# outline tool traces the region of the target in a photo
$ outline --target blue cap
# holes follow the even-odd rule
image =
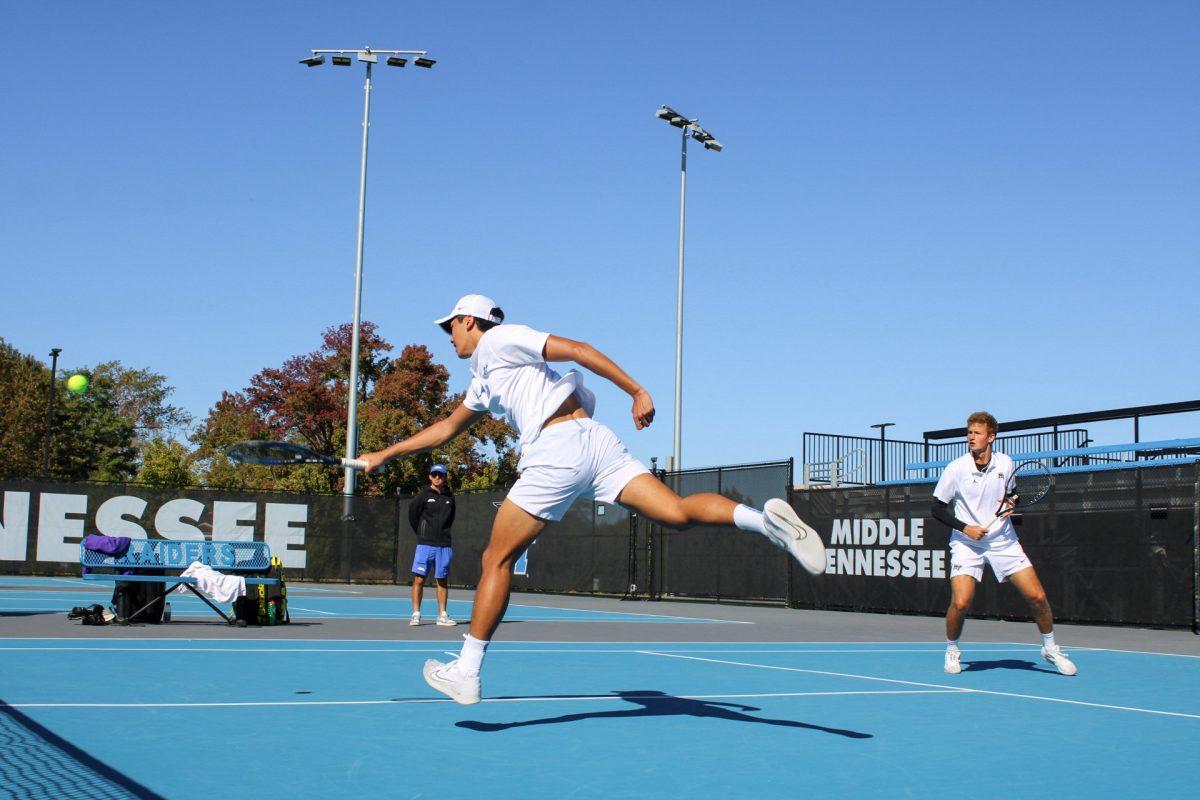
[[[444,465],[440,464],[434,464],[429,471],[430,474],[439,474],[446,475],[448,474],[447,469]]]

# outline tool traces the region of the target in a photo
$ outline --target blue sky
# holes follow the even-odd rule
[[[0,139],[1,337],[40,357],[57,345],[68,368],[113,359],[166,374],[178,402],[200,418],[225,389],[240,389],[256,371],[317,347],[323,328],[351,319],[363,78],[361,67],[307,69],[296,62],[312,48],[428,49],[439,61],[434,70],[378,69],[373,98],[363,312],[392,344],[427,343],[464,387],[469,373],[431,322],[465,292],[490,293],[516,321],[600,346],[653,392],[660,414],[653,428],[635,433],[623,394],[601,386],[599,413],[643,460],[671,452],[679,163],[676,132],[653,117],[664,102],[699,120],[727,146],[721,154],[689,149],[683,458],[688,467],[798,456],[802,431],[872,435],[871,422],[896,421],[888,436],[911,439],[986,407],[1003,420],[1200,397],[1195,344],[1196,298],[1200,295],[1200,113],[1197,106],[1200,6],[1192,2],[947,2],[637,2],[399,3],[9,4],[5,20]],[[1197,433],[1195,415],[1145,421],[1143,439]],[[1128,441],[1127,427],[1116,427],[1100,441]]]

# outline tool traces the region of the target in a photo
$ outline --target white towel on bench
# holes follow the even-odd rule
[[[230,603],[246,594],[245,578],[241,576],[223,574],[198,561],[191,563],[181,576],[196,579],[197,589],[215,601],[221,603]]]

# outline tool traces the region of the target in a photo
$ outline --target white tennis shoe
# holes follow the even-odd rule
[[[947,649],[945,656],[944,667],[945,674],[957,674],[961,673],[962,669],[960,661],[961,657],[961,650],[957,649]]]
[[[428,685],[461,704],[468,705],[480,702],[481,684],[478,674],[472,677],[465,676],[459,671],[457,659],[444,664],[431,658],[424,663],[423,676]]]
[[[420,613],[413,613],[409,621],[409,626],[419,626],[421,623],[421,617]]]
[[[800,564],[805,570],[814,575],[824,573],[827,565],[827,556],[824,543],[816,530],[801,520],[793,509],[785,500],[775,498],[767,501],[763,510],[767,538],[777,546],[788,551]]]
[[[1073,676],[1077,674],[1077,668],[1060,647],[1056,646],[1052,648],[1043,647],[1042,651],[1042,655],[1045,660],[1055,666],[1061,675],[1068,676]]]
[[[456,626],[458,623],[446,614],[440,614],[437,618],[436,625],[441,626]]]

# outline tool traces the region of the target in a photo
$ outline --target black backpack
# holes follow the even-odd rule
[[[247,584],[246,595],[237,599],[234,604],[235,619],[243,621],[250,625],[269,625],[286,624],[290,622],[287,601],[287,591],[280,559],[272,556],[269,569],[261,576],[276,578],[280,581],[276,584]]]
[[[165,605],[165,583],[134,581],[119,581],[115,584],[112,600],[118,619],[128,623],[146,623],[157,624],[162,623]],[[152,604],[151,599],[157,597]]]

